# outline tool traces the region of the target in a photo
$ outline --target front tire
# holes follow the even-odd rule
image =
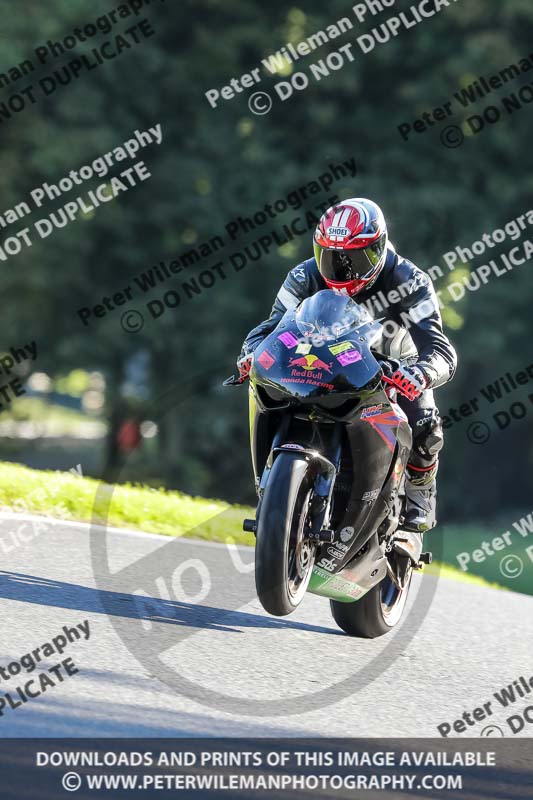
[[[343,603],[331,600],[330,604],[333,617],[338,626],[349,635],[362,638],[376,638],[390,632],[399,622],[403,615],[409,591],[412,575],[412,567],[405,582],[405,589],[399,590],[388,575],[357,602],[349,603]]]
[[[264,609],[274,616],[287,616],[299,605],[305,594],[311,575],[316,550],[316,546],[304,539],[304,532],[307,522],[313,482],[308,462],[295,454],[280,453],[274,461],[262,501],[258,522],[255,561],[255,575],[257,595]]]

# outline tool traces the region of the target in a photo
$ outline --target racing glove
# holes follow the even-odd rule
[[[383,373],[386,378],[391,379],[393,374],[400,368],[401,362],[395,359],[389,358],[386,360],[382,360],[379,362],[382,369]]]
[[[253,353],[246,353],[248,354],[241,355],[237,361],[237,365],[239,372],[239,376],[238,383],[244,383],[249,377],[250,372],[253,362]]]
[[[412,401],[419,397],[429,384],[429,380],[422,369],[416,365],[411,366],[401,365],[391,376],[387,376],[387,382],[396,387],[400,393]]]

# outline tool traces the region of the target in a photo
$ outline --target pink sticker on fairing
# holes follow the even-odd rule
[[[269,352],[265,350],[258,358],[258,363],[262,365],[265,370],[269,370],[273,365],[275,363],[275,359],[273,357]]]
[[[282,341],[287,348],[291,349],[298,345],[299,341],[291,332],[286,332],[278,336],[278,339]]]
[[[360,352],[354,349],[337,356],[337,360],[344,366],[354,363],[362,359],[362,356]]]

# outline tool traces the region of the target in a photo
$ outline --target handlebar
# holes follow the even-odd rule
[[[387,393],[394,391],[404,396],[405,396],[400,387],[386,375],[382,374],[382,381],[390,387],[386,389]],[[222,386],[241,386],[246,380],[241,380],[239,376],[233,375],[223,381]],[[374,353],[380,361],[386,361],[394,367],[398,366],[402,363],[400,360],[388,358],[378,353]]]

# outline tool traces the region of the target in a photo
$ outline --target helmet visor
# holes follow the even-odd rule
[[[380,263],[383,254],[385,241],[383,237],[375,243],[365,248],[359,249],[331,250],[315,246],[316,258],[320,272],[325,279],[334,282],[343,282],[370,279]]]

